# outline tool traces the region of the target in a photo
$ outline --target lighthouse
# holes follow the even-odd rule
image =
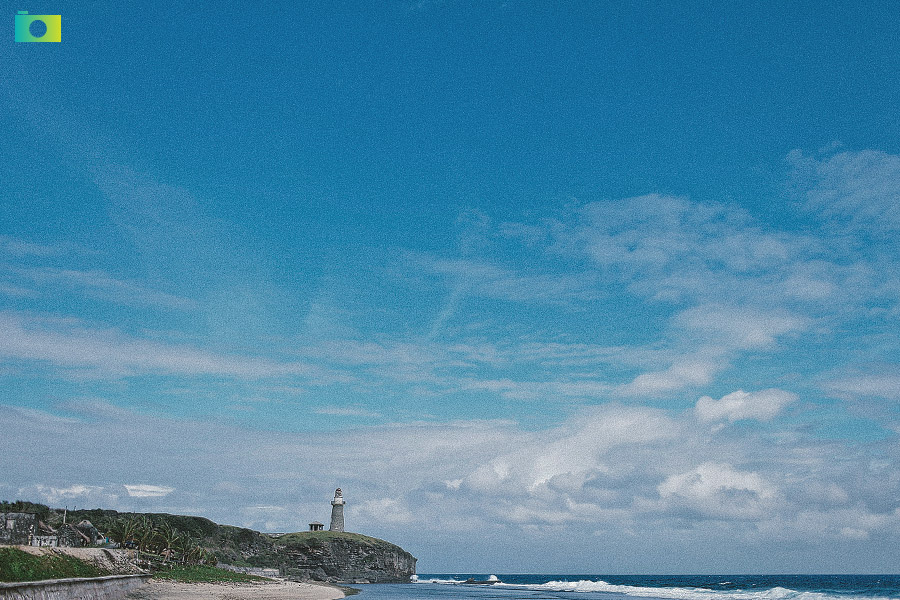
[[[334,498],[331,502],[332,508],[331,520],[330,524],[329,531],[344,532],[344,523],[343,510],[345,502],[340,488],[337,488],[335,492]]]

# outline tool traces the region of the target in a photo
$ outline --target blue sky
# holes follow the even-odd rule
[[[888,3],[575,3],[425,1],[327,6],[68,3],[10,8],[63,16],[61,44],[3,44],[0,59],[0,405],[0,495],[61,505],[180,512],[268,531],[298,530],[325,517],[334,487],[346,490],[348,528],[398,542],[420,558],[420,571],[591,572],[881,572],[895,570],[900,522],[898,450],[900,260],[900,133],[896,7]]]

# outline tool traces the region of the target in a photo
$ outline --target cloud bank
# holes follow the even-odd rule
[[[310,519],[324,520],[334,487],[347,490],[350,527],[409,546],[427,569],[464,571],[478,565],[530,571],[596,571],[598,546],[608,570],[677,571],[692,563],[711,571],[784,571],[794,564],[821,571],[889,571],[897,558],[894,541],[899,531],[897,422],[900,291],[892,210],[900,184],[895,155],[846,152],[825,157],[791,153],[795,219],[808,219],[815,228],[761,219],[740,206],[658,194],[598,202],[574,202],[553,214],[500,223],[480,213],[467,213],[455,251],[401,249],[383,268],[342,273],[344,289],[365,289],[364,302],[315,291],[284,328],[258,327],[259,305],[224,302],[213,312],[187,287],[75,265],[64,246],[0,237],[0,372],[9,386],[0,419],[0,455],[14,457],[0,475],[0,495],[60,504],[201,514],[222,522],[279,531],[303,529]],[[179,277],[200,267],[165,241],[168,221],[199,203],[190,193],[117,169],[97,175],[122,225],[159,264],[184,266]],[[256,279],[220,278],[209,269],[217,296],[231,300]],[[215,241],[197,253],[214,262],[227,228],[190,214]],[[719,553],[701,551],[724,539],[730,544]],[[246,297],[269,296],[269,281]],[[180,226],[178,239],[191,238],[190,227]]]

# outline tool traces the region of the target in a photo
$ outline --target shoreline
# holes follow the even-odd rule
[[[305,583],[275,580],[263,582],[245,583],[224,582],[220,583],[185,583],[151,579],[148,583],[124,596],[124,600],[339,600],[345,597],[345,592],[338,587],[329,584]]]

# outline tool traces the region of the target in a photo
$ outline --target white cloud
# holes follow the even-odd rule
[[[704,336],[708,342],[720,344],[727,348],[747,349],[764,348],[773,345],[779,336],[799,331],[804,328],[804,320],[782,309],[768,310],[718,305],[701,305],[683,311],[674,318],[676,324],[695,335]]]
[[[787,157],[796,170],[795,176],[805,189],[806,202],[809,208],[832,220],[834,225],[844,231],[848,229],[860,232],[889,234],[900,230],[900,215],[896,209],[900,202],[900,156],[878,151],[842,152],[820,160],[806,156],[800,150],[795,150]]]
[[[653,275],[658,278],[674,273],[690,274],[711,281],[717,271],[750,274],[778,268],[789,262],[807,242],[799,238],[764,230],[743,210],[732,205],[696,203],[684,198],[652,194],[610,202],[598,202],[585,205],[581,212],[581,218],[574,230],[562,231],[562,235],[571,235],[580,241],[587,252],[598,264],[610,269],[622,269],[629,277]]]
[[[34,283],[45,286],[56,294],[59,286],[75,289],[95,298],[124,304],[140,306],[154,306],[182,310],[193,310],[199,305],[193,300],[156,290],[136,282],[117,279],[100,270],[84,271],[46,267],[8,269],[13,273]]]
[[[749,519],[757,519],[764,516],[764,511],[772,505],[777,496],[777,489],[757,473],[736,470],[730,464],[707,462],[687,472],[669,476],[658,488],[661,499],[684,505],[714,518]]]
[[[631,382],[618,388],[616,393],[627,396],[639,396],[644,395],[653,396],[678,390],[687,387],[694,387],[711,383],[714,374],[726,365],[722,359],[716,360],[705,356],[679,358],[667,370],[644,373],[638,376]]]
[[[715,421],[726,420],[730,422],[747,419],[766,421],[770,420],[782,412],[783,408],[797,399],[796,394],[782,390],[772,388],[755,392],[746,392],[739,390],[726,395],[719,400],[715,400],[708,396],[700,397],[695,406],[695,413],[702,421]]]
[[[473,470],[463,481],[463,488],[475,491],[502,493],[511,496],[543,494],[547,486],[581,486],[596,473],[616,471],[616,467],[610,464],[610,454],[616,454],[626,448],[642,451],[657,444],[664,444],[679,432],[680,426],[661,411],[635,407],[605,406],[585,411],[561,426],[534,435],[520,435],[514,449],[501,453]]]
[[[861,375],[853,375],[831,380],[825,386],[826,390],[838,396],[851,397],[867,396],[872,397],[878,397],[891,400],[900,400],[900,374],[888,373],[873,373]]]
[[[74,484],[60,488],[42,485],[36,485],[35,489],[42,499],[51,503],[70,502],[73,500],[83,499],[87,497],[95,496],[104,491],[103,486],[98,486],[82,484]]]
[[[129,496],[135,498],[157,498],[166,496],[175,491],[175,488],[165,486],[141,484],[123,484]]]
[[[0,294],[1,294],[13,297],[24,298],[35,298],[39,296],[39,294],[33,290],[22,286],[0,281]]]
[[[524,273],[469,259],[442,259],[423,254],[408,253],[406,257],[408,263],[416,270],[443,276],[450,282],[451,293],[519,302],[534,302],[568,304],[574,301],[596,298],[597,276],[591,272],[569,273]]]
[[[220,355],[185,345],[173,345],[128,336],[116,330],[85,327],[77,323],[32,317],[10,312],[0,313],[0,357],[23,360],[45,361],[64,368],[88,369],[98,377],[119,377],[137,374],[154,373],[189,375],[205,375],[212,374],[246,378],[255,378],[291,375],[312,376],[326,375],[324,371],[305,364],[280,362],[262,358]]]
[[[33,256],[49,256],[60,253],[59,249],[54,247],[27,241],[5,235],[0,235],[0,253],[16,257]]]
[[[865,530],[856,528],[849,527],[845,527],[840,530],[840,534],[842,537],[854,540],[867,540],[869,537],[869,532]]]
[[[357,510],[359,517],[393,525],[404,525],[416,522],[418,517],[401,501],[394,498],[375,498],[361,503]]]
[[[55,439],[55,458],[50,465],[39,455],[25,454],[5,471],[4,479],[25,482],[24,497],[0,483],[0,493],[30,499],[101,506],[118,509],[200,513],[217,521],[281,531],[305,530],[307,522],[326,519],[334,487],[342,487],[348,499],[347,519],[349,529],[396,541],[418,555],[438,536],[444,544],[464,543],[473,530],[515,538],[546,527],[558,527],[568,549],[584,548],[578,532],[602,529],[619,545],[630,539],[650,539],[675,551],[685,541],[683,523],[689,522],[695,543],[720,543],[721,530],[704,529],[711,522],[726,522],[732,537],[748,545],[764,534],[795,542],[810,538],[809,527],[819,527],[825,539],[840,539],[842,527],[869,532],[869,543],[900,532],[895,483],[900,477],[897,447],[848,445],[786,434],[773,440],[751,430],[698,428],[692,414],[643,407],[606,405],[578,411],[556,427],[532,432],[508,422],[417,423],[361,428],[348,433],[256,431],[220,423],[159,418],[119,409],[107,410],[95,402],[82,407],[73,402],[65,408],[75,417],[61,419],[40,411],[0,410],[0,453],[9,456],[35,438]],[[117,497],[108,481],[139,481],[160,483],[129,483]],[[472,551],[485,558],[487,550],[475,542]],[[62,495],[87,491],[92,495],[69,499]]]

